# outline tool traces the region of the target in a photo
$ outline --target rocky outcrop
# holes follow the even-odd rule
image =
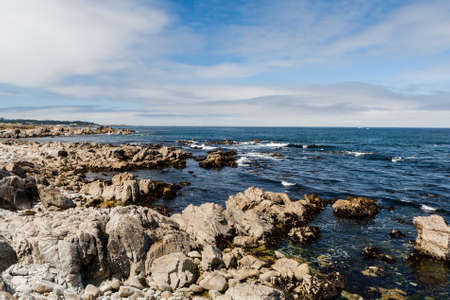
[[[321,236],[319,227],[315,226],[302,226],[304,227],[292,228],[288,234],[290,240],[296,243],[301,244],[311,243],[320,238],[320,236]]]
[[[287,194],[267,192],[260,188],[250,187],[246,191],[230,197],[226,202],[226,212],[229,223],[233,224],[238,234],[252,237],[256,241],[262,244],[273,244],[292,228],[304,225],[325,207],[326,203],[314,195],[308,196],[301,200],[291,200]]]
[[[440,215],[432,215],[430,216],[426,216],[414,217],[413,222],[416,227],[418,233],[414,248],[414,251],[419,254],[429,256],[439,260],[443,260],[450,261],[450,227]]]
[[[374,200],[368,198],[362,197],[350,197],[346,200],[342,199],[337,200],[333,205],[333,210],[335,215],[339,217],[350,218],[368,218],[372,217],[377,213],[379,209]]]
[[[236,152],[232,150],[233,151],[229,151],[223,152],[222,150],[218,150],[218,151],[211,152],[203,159],[199,161],[199,165],[201,168],[210,169],[220,169],[224,167],[237,167],[236,158]]]
[[[38,125],[34,126],[10,126],[7,128],[0,128],[0,138],[21,138],[44,137],[66,136],[71,135],[83,135],[106,134],[122,135],[134,133],[134,130],[125,128],[115,128],[107,126],[87,127],[58,126],[53,126]]]
[[[212,203],[206,203],[199,206],[190,205],[186,208],[185,208],[181,214],[175,214],[170,218],[174,221],[185,231],[190,235],[194,241],[201,245],[213,245],[221,249],[225,248],[233,236],[233,227],[226,218],[224,209],[220,205]]]

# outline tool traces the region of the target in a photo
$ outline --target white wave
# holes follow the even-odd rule
[[[204,144],[193,144],[189,146],[194,149],[209,150],[214,150],[218,148],[213,146],[208,146]]]
[[[239,167],[240,166],[248,166],[250,162],[250,161],[247,157],[243,156],[241,157],[236,161]]]
[[[293,183],[286,181],[281,181],[281,183],[282,185],[287,187],[290,186],[295,186],[296,184],[297,183]]]
[[[358,157],[370,154],[373,154],[369,152],[350,151],[346,151],[344,152],[353,156]]]
[[[412,203],[412,201],[408,199],[400,199],[401,202],[408,203]]]
[[[302,145],[303,150],[304,149],[306,149],[310,146],[308,145]]]
[[[287,147],[288,145],[288,143],[283,143],[269,142],[271,143],[263,144],[263,146],[270,147]]]
[[[421,204],[421,209],[425,211],[436,211],[437,209],[430,206],[428,206],[424,204],[422,206]]]
[[[250,157],[258,159],[268,159],[274,160],[278,159],[270,155],[270,153],[252,152],[250,152],[246,154],[249,158]]]
[[[401,157],[399,155],[398,157],[394,157],[390,160],[395,163],[396,162],[402,161],[405,160]]]

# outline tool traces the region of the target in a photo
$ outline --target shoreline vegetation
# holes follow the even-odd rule
[[[343,275],[331,268],[328,272],[315,269],[308,263],[275,250],[274,246],[286,238],[299,245],[312,243],[320,237],[319,227],[307,225],[330,204],[336,218],[367,219],[374,218],[381,209],[372,199],[351,196],[347,199],[325,200],[314,194],[305,195],[303,199],[291,199],[286,193],[275,193],[254,186],[229,197],[224,207],[210,202],[197,206],[189,205],[182,212],[171,215],[165,207],[153,205],[159,199],[176,199],[188,182],[166,182],[135,178],[131,172],[137,170],[162,170],[170,167],[184,169],[189,158],[197,161],[200,168],[220,170],[229,167],[237,167],[235,151],[212,150],[205,156],[199,157],[174,146],[150,145],[43,142],[37,142],[20,138],[98,134],[132,134],[134,130],[80,123],[76,125],[59,124],[8,123],[0,119],[0,165],[0,298],[11,299],[194,299],[242,300],[251,299],[327,299],[332,298],[363,299],[346,291],[347,282]],[[418,233],[413,252],[406,259],[412,264],[431,258],[444,264],[450,261],[450,228],[440,215],[414,216],[413,221]],[[401,290],[373,287],[373,298],[390,299],[407,299],[407,294]],[[392,257],[376,248],[368,246],[360,251],[366,259],[379,259],[390,264],[396,263]],[[109,179],[87,178],[86,173],[115,172]],[[377,276],[382,271],[375,267],[367,267],[366,276]],[[401,231],[393,229],[390,238],[405,238]]]

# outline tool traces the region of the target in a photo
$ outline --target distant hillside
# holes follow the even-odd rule
[[[0,118],[0,124],[22,125],[31,125],[35,126],[42,125],[56,125],[77,126],[93,126],[98,125],[98,124],[90,122],[80,121],[69,121],[47,120],[40,120],[18,119],[10,119]]]

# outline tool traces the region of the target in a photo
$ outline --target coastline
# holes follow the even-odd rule
[[[156,183],[142,179],[138,181],[126,171],[144,169],[184,168],[187,159],[194,158],[192,154],[176,148],[157,145],[142,146],[125,144],[116,146],[81,143],[40,143],[14,140],[1,142],[1,164],[5,166],[2,176],[18,182],[8,208],[16,212],[1,210],[2,226],[0,231],[19,262],[5,271],[12,277],[22,276],[25,282],[19,287],[35,296],[66,295],[76,298],[74,292],[85,298],[105,296],[137,297],[150,293],[155,297],[175,294],[174,299],[205,296],[205,292],[215,299],[239,299],[243,295],[250,296],[260,294],[261,299],[286,299],[306,297],[314,299],[336,297],[345,289],[344,278],[338,272],[322,273],[296,258],[268,250],[269,246],[289,235],[297,244],[318,234],[307,224],[330,203],[314,196],[307,196],[303,199],[290,199],[287,194],[273,193],[253,188],[229,198],[226,207],[211,203],[188,207],[180,214],[165,216],[151,208],[155,198],[175,197],[179,188],[171,183]],[[377,217],[372,202],[359,198],[334,202],[333,206],[342,207],[336,214],[346,217]],[[234,153],[214,151],[206,157],[194,157],[206,168],[236,167]],[[85,172],[109,172],[120,172],[109,180],[86,179]],[[24,276],[16,270],[30,268],[31,264],[37,271]],[[7,278],[6,290],[18,279]],[[55,259],[55,254],[70,259]],[[43,265],[47,266],[46,273],[40,269]],[[78,231],[71,227],[77,223]],[[42,242],[44,229],[46,241]],[[54,281],[44,280],[50,276]],[[374,274],[378,270],[368,269]]]

